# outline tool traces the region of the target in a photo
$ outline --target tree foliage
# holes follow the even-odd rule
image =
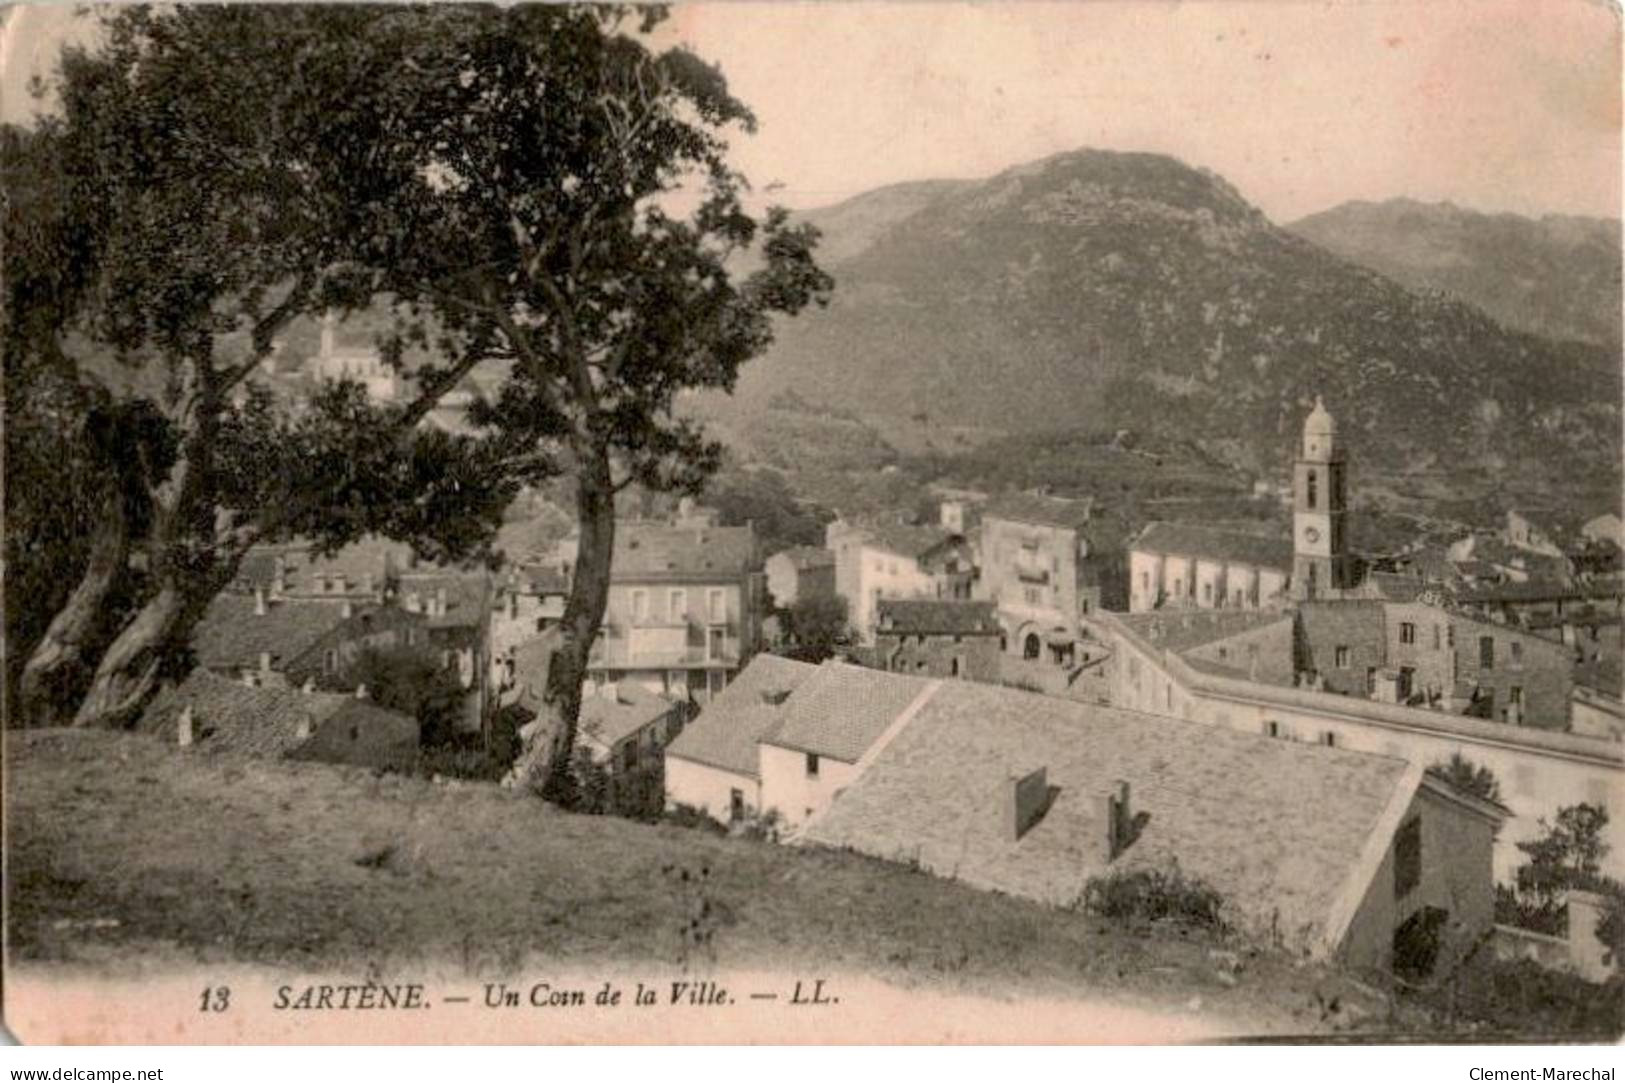
[[[1498,884],[1496,906],[1498,921],[1561,937],[1568,934],[1567,895],[1572,890],[1595,892],[1605,897],[1607,908],[1596,932],[1616,967],[1625,954],[1625,885],[1601,872],[1602,861],[1611,849],[1601,836],[1610,819],[1605,806],[1582,803],[1561,808],[1552,823],[1541,819],[1542,835],[1516,844],[1528,858],[1516,871],[1515,887]]]
[[[1427,773],[1463,792],[1497,804],[1502,803],[1498,780],[1490,770],[1467,759],[1459,752],[1453,752],[1449,760],[1434,764],[1427,769]]]
[[[420,723],[420,745],[432,747],[446,744],[456,738],[466,693],[454,671],[439,665],[426,653],[405,648],[364,651],[343,674],[343,684],[348,691],[364,687],[366,697],[380,706],[412,716]]]
[[[31,720],[115,725],[133,718],[213,597],[254,544],[299,533],[330,549],[371,531],[409,540],[429,556],[454,556],[484,547],[518,486],[572,473],[583,542],[554,689],[567,749],[572,743],[581,671],[603,610],[617,489],[696,490],[716,463],[717,448],[671,410],[675,394],[693,386],[732,389],[739,367],[771,340],[771,317],[822,300],[831,283],[810,259],[815,236],[774,209],[760,222],[743,208],[744,179],[727,165],[724,129],[755,124],[716,69],[683,50],[652,53],[643,36],[665,16],[662,10],[595,7],[190,6],[112,9],[99,45],[63,54],[60,115],[29,136],[8,133],[6,169],[29,177],[21,212],[8,214],[7,387],[20,370],[57,370],[155,418],[162,455],[121,440],[122,474],[86,454],[86,472],[119,479],[85,524],[87,556],[66,549],[79,583],[49,619],[17,680]],[[299,316],[369,309],[387,313],[377,346],[392,366],[415,357],[409,401],[377,405],[343,384],[291,406],[252,386],[277,334]],[[429,410],[483,361],[512,371],[492,401],[470,412],[478,435],[451,437],[419,427]],[[130,614],[104,628],[109,599],[130,588],[132,563],[145,569]],[[740,280],[729,274],[728,257],[755,246],[758,270]],[[61,529],[43,513],[32,537]]]
[[[794,643],[788,654],[797,660],[815,664],[823,662],[832,656],[838,648],[849,641],[847,600],[839,595],[821,594],[808,594],[797,599],[788,610],[786,616],[787,630]]]

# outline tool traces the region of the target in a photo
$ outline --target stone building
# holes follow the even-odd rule
[[[774,554],[767,559],[764,566],[767,588],[773,607],[787,610],[805,597],[833,597],[836,592],[836,555],[830,549],[810,546],[795,546]]]
[[[882,522],[863,524],[837,520],[826,527],[826,547],[835,554],[835,589],[848,605],[848,622],[854,635],[866,646],[874,643],[877,603],[883,599],[970,599],[976,573],[969,544],[963,537],[939,525],[918,525]]]
[[[1001,628],[991,601],[882,600],[879,604],[875,651],[881,669],[918,676],[958,678],[996,683],[1001,677]]]
[[[1412,660],[1432,651],[1432,624],[1405,606],[1395,606],[1390,616],[1380,604],[1334,600],[1271,616],[1258,613],[1258,624],[1237,630],[1234,613],[1102,614],[1097,623],[1113,648],[1110,698],[1113,705],[1291,741],[1394,756],[1426,768],[1459,754],[1496,775],[1511,816],[1496,842],[1497,874],[1504,880],[1523,857],[1514,844],[1540,834],[1540,819],[1551,820],[1561,807],[1581,802],[1614,806],[1625,780],[1625,750],[1617,741],[1536,725],[1532,715],[1516,726],[1499,711],[1509,698],[1513,666],[1511,641],[1496,637],[1489,678],[1479,665],[1479,622],[1456,623],[1456,638],[1474,656],[1460,662],[1469,678],[1492,680],[1494,720],[1473,712],[1471,695],[1414,704],[1381,689],[1365,695],[1366,667],[1397,673],[1399,665],[1424,666],[1388,653],[1390,629],[1396,640],[1414,633]],[[1524,700],[1541,705],[1549,695],[1528,675],[1545,664],[1534,645],[1523,645]],[[1606,831],[1617,876],[1625,829],[1616,816]],[[1347,648],[1347,666],[1338,666],[1338,647]],[[1505,669],[1507,685],[1493,683]],[[1441,655],[1448,640],[1441,626]]]
[[[1451,931],[1426,969],[1449,971],[1454,953],[1468,949],[1489,932],[1493,917],[1492,842],[1504,810],[1459,792],[1402,759],[1272,740],[1260,732],[1244,733],[980,684],[946,681],[921,700],[826,810],[810,816],[798,840],[893,860],[975,887],[1062,907],[1077,907],[1094,879],[1120,872],[1174,869],[1211,886],[1223,900],[1225,921],[1313,957],[1333,958],[1359,971],[1388,971],[1423,927]]]
[[[1076,660],[1081,618],[1099,608],[1100,596],[1097,582],[1085,570],[1092,551],[1085,528],[1093,513],[1090,501],[1060,499],[1031,494],[1009,494],[992,501],[982,513],[979,595],[994,604],[1004,634],[1003,649],[1021,657],[1067,664]]]
[[[675,699],[703,703],[716,696],[759,647],[765,591],[756,536],[752,527],[723,527],[701,523],[651,520],[619,522],[616,533],[608,600],[600,635],[589,656],[588,680],[591,685],[632,682]]]

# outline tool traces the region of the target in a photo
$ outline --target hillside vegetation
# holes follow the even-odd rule
[[[1431,1026],[1415,1014],[1390,1016],[1377,995],[1334,971],[1172,927],[1132,927],[973,890],[901,867],[845,853],[794,849],[682,828],[568,814],[489,785],[449,786],[316,764],[236,760],[198,747],[185,752],[147,737],[84,731],[7,732],[9,944],[13,966],[57,968],[86,964],[138,972],[153,965],[241,964],[316,973],[408,973],[435,965],[473,976],[520,976],[602,964],[637,963],[671,972],[810,968],[821,974],[860,974],[903,989],[928,986],[955,995],[1099,998],[1205,1018],[1214,1032],[1325,1032],[1355,1026]]]
[[[979,182],[954,184],[823,212],[838,290],[829,309],[781,327],[775,348],[745,371],[741,404],[753,410],[788,389],[824,407],[1002,429],[1135,429],[1150,443],[1193,441],[1234,467],[1253,472],[1278,471],[1314,394],[1324,394],[1363,468],[1393,475],[1439,468],[1520,482],[1531,492],[1569,483],[1578,472],[1618,478],[1620,371],[1610,351],[1580,342],[1557,342],[1506,329],[1477,308],[1436,293],[1419,294],[1273,225],[1221,178],[1162,156],[1088,151],[1059,155]],[[838,236],[841,222],[862,220],[860,244]]]
[[[1619,220],[1555,215],[1534,219],[1512,214],[1482,214],[1446,203],[1427,204],[1405,198],[1379,202],[1352,201],[1293,222],[1287,228],[1340,256],[1416,289],[1443,291],[1482,309],[1506,326],[1556,339],[1575,339],[1617,351],[1621,344],[1621,225]]]

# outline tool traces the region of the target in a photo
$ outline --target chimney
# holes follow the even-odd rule
[[[256,586],[254,593],[255,603],[254,612],[256,616],[264,616],[267,612],[267,608],[265,592],[263,588]]]
[[[350,598],[345,598],[341,603],[340,611],[342,619],[350,619],[353,615],[353,606]]]
[[[354,695],[357,700],[366,700],[368,697],[368,691],[365,683],[360,683],[356,689]]]
[[[296,727],[296,738],[302,741],[310,738],[313,730],[313,718],[310,712],[304,711],[299,716]]]
[[[271,653],[268,651],[261,651],[259,655],[259,671],[262,676],[268,676],[271,671]]]
[[[1048,798],[1047,771],[1043,766],[1023,777],[1007,777],[1001,785],[1001,810],[1004,834],[1007,841],[1014,843],[1043,816]]]
[[[447,610],[447,592],[445,586],[437,587],[435,595],[436,607],[436,611],[435,615],[445,617]]]
[[[1112,790],[1103,796],[1101,804],[1105,847],[1104,851],[1107,863],[1118,857],[1128,842],[1128,830],[1132,820],[1130,808],[1130,788],[1128,782],[1117,779]]]
[[[187,704],[182,710],[178,719],[177,732],[177,739],[179,747],[187,747],[193,744],[194,738],[194,714],[192,704]]]

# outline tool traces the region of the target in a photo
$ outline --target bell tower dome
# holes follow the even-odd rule
[[[1348,551],[1346,523],[1347,503],[1345,454],[1337,434],[1337,424],[1318,395],[1304,422],[1299,453],[1294,466],[1294,555],[1293,594],[1300,599],[1314,599],[1352,587],[1352,561]]]

